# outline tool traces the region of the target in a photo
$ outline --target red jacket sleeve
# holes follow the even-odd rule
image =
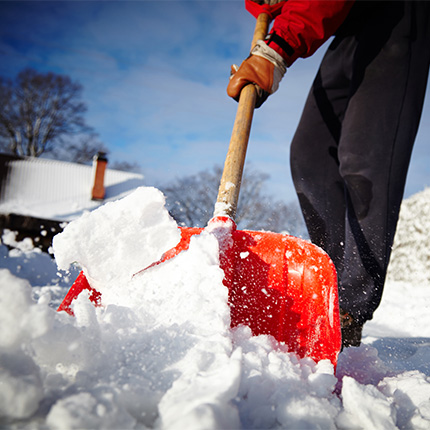
[[[288,67],[299,57],[303,58],[311,56],[330,36],[332,36],[345,19],[349,12],[355,0],[287,0],[284,5],[281,12],[275,19],[267,44],[278,52],[286,60]]]

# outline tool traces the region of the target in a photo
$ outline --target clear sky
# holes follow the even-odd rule
[[[255,19],[245,10],[243,0],[204,0],[142,1],[0,1],[0,75],[13,78],[24,67],[32,67],[40,71],[66,74],[84,86],[83,100],[88,106],[87,123],[92,126],[109,149],[111,160],[135,162],[141,165],[147,184],[156,186],[182,176],[199,172],[224,163],[236,110],[236,103],[228,98],[225,91],[231,63],[239,63],[248,55]],[[288,71],[279,90],[255,113],[247,162],[259,170],[271,175],[266,192],[286,201],[295,199],[289,168],[289,144],[300,116],[304,101],[326,46],[323,46],[312,58],[298,61]],[[410,169],[406,192],[408,196],[430,185],[430,153],[428,143],[430,136],[430,108],[428,94]]]

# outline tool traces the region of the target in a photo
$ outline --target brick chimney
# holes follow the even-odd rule
[[[104,179],[106,166],[108,161],[104,152],[98,152],[93,158],[93,185],[91,194],[92,200],[103,200],[105,195]]]

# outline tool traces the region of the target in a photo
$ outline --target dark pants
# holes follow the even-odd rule
[[[323,60],[309,95],[291,147],[291,168],[294,182],[311,240],[325,250],[333,260],[338,274],[340,307],[362,323],[370,319],[380,303],[412,149],[420,119],[427,81],[430,57],[430,2],[424,1],[366,1],[356,3],[346,21],[339,30]]]

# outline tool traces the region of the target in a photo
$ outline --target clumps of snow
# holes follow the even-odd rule
[[[429,426],[430,416],[430,379],[421,372],[414,370],[396,376],[385,378],[379,386],[380,393],[388,398],[393,399],[393,404],[396,409],[396,424],[398,428],[405,428],[424,429]]]
[[[368,345],[363,345],[359,348],[350,348],[341,353],[337,375],[340,380],[343,409],[337,419],[337,428],[350,428],[351,422],[355,423],[356,428],[365,429],[427,429],[430,422],[430,385],[429,368],[426,373],[416,370],[395,370],[390,365],[389,361],[378,357],[378,350]],[[414,351],[410,351],[407,339],[405,344],[397,350],[401,355],[404,368],[410,365],[409,355],[414,355]],[[427,348],[423,363],[428,360],[430,352]],[[396,348],[392,348],[388,355],[396,355]]]
[[[1,241],[5,246],[0,246],[0,268],[8,268],[11,273],[20,278],[25,279],[31,284],[35,291],[39,291],[40,287],[51,285],[50,293],[54,293],[55,290],[58,295],[64,295],[63,287],[69,287],[78,274],[78,270],[72,267],[66,272],[59,272],[53,261],[52,257],[47,254],[42,252],[39,248],[35,248],[31,238],[26,238],[21,241],[17,241],[15,232],[8,230],[4,230]],[[53,288],[54,285],[59,288]]]
[[[225,216],[230,212],[231,208],[231,204],[223,202],[216,202],[215,204],[214,213],[214,217],[221,216]]]
[[[16,232],[10,231],[12,230],[5,229],[2,235],[2,242],[6,245],[10,246],[14,248],[10,256],[16,255],[20,255],[20,253],[26,253],[33,252],[34,248],[33,242],[31,238],[26,238],[22,241],[17,242],[16,237]]]
[[[0,417],[7,417],[11,419],[19,419],[31,417],[37,410],[45,394],[41,371],[31,354],[26,354],[23,350],[35,340],[47,333],[53,325],[54,317],[54,312],[47,307],[39,306],[34,302],[31,296],[31,287],[27,281],[14,277],[7,269],[0,269],[0,303],[1,307],[0,318],[1,335],[0,340]]]
[[[107,289],[115,289],[132,278],[133,274],[157,261],[165,251],[175,246],[180,241],[180,233],[175,222],[164,208],[165,198],[159,190],[151,187],[141,187],[122,200],[122,205],[110,202],[92,212],[88,212],[75,221],[67,225],[63,232],[54,237],[53,246],[56,261],[59,269],[67,270],[72,263],[77,262],[83,267],[85,274],[91,281],[92,286],[103,293]]]
[[[249,329],[243,326],[234,330],[233,338],[236,348],[240,348],[242,355],[242,366],[239,390],[235,403],[238,408],[241,419],[241,428],[252,428],[256,429],[269,428],[331,428],[340,408],[340,399],[333,393],[337,380],[333,373],[333,365],[327,360],[322,360],[317,364],[309,359],[298,359],[294,354],[288,353],[284,347],[276,343],[272,337],[268,336],[252,337]]]
[[[410,197],[402,202],[398,225],[393,247],[391,259],[389,267],[388,276],[389,280],[419,283],[418,282],[430,283],[430,192],[430,188],[426,188],[425,190]]]
[[[343,386],[342,395],[344,410],[339,419],[340,427],[344,426],[347,428],[352,420],[359,429],[396,429],[396,411],[394,406],[387,397],[380,392],[377,387],[370,385],[362,385],[350,377],[343,378]]]

